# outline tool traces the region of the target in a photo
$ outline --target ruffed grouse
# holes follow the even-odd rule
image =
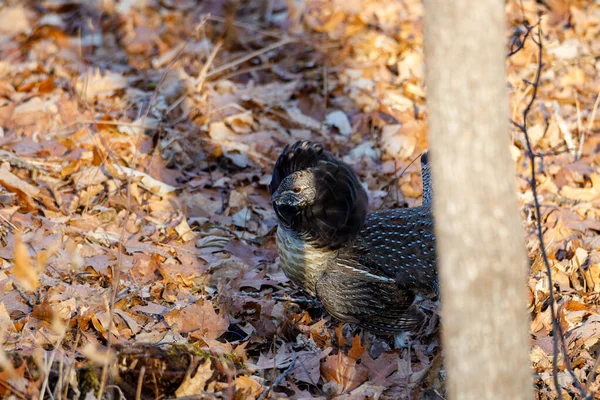
[[[368,197],[356,175],[347,164],[337,159],[320,144],[308,141],[301,141],[285,148],[276,163],[270,185],[273,206],[279,223],[276,237],[284,272],[293,281],[321,301],[327,311],[339,320],[357,324],[374,333],[389,334],[411,331],[422,322],[424,315],[418,306],[421,299],[437,296],[438,282],[436,270],[435,241],[430,203],[429,169],[425,154],[422,158],[424,190],[423,203],[421,207],[377,211],[367,215]]]

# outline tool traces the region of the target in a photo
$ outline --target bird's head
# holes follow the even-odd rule
[[[294,172],[283,179],[275,192],[273,192],[271,199],[274,209],[281,224],[287,227],[291,227],[305,209],[315,204],[317,197],[317,189],[312,168]]]
[[[272,195],[271,199],[275,207],[283,207],[302,208],[314,204],[316,200],[317,192],[314,176],[312,168],[298,171],[291,174],[284,178],[277,189]]]
[[[366,193],[355,174],[347,164],[337,159],[320,145],[312,142],[298,142],[290,148],[286,148],[276,163],[271,184],[272,203],[280,225],[297,233],[307,236],[315,245],[336,248],[353,239],[361,228],[366,216],[368,201]]]

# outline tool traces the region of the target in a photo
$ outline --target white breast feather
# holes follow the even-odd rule
[[[293,282],[307,290],[310,294],[314,295],[315,284],[323,272],[329,262],[336,256],[334,252],[328,251],[324,249],[316,248],[308,244],[292,232],[286,232],[284,228],[278,227],[276,239],[284,272]]]

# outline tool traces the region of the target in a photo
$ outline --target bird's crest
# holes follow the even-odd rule
[[[325,149],[322,144],[306,140],[297,142],[291,146],[287,145],[276,161],[270,185],[270,190],[271,194],[275,192],[281,183],[282,180],[292,173],[306,169],[316,167],[320,160],[329,161],[335,160],[334,156]]]

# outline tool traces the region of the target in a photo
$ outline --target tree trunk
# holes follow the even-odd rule
[[[432,173],[434,192],[433,201],[436,229],[442,297],[442,335],[446,359],[448,393],[450,399],[533,399],[529,350],[528,319],[526,308],[526,285],[527,263],[515,183],[515,169],[509,153],[508,108],[505,75],[505,22],[504,0],[425,0],[425,36],[426,74]]]

